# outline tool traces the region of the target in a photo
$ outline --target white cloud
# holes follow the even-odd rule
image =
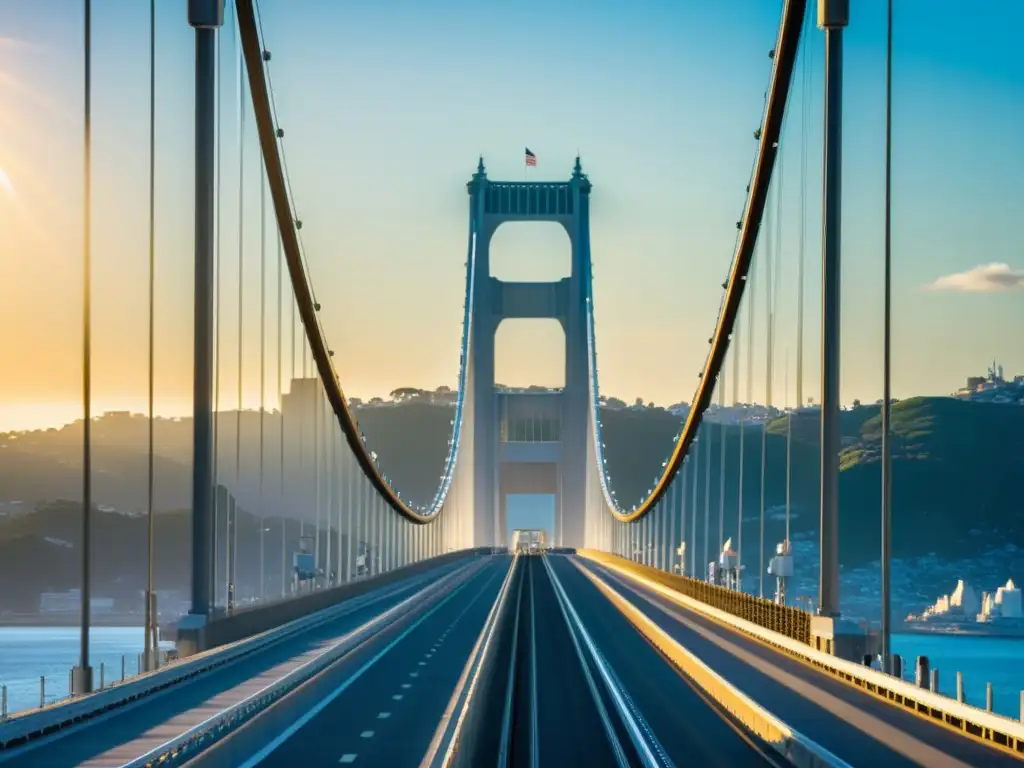
[[[969,270],[940,277],[926,286],[927,290],[969,292],[991,292],[1024,291],[1024,270],[1012,269],[1007,263],[992,263],[985,265],[980,265]]]

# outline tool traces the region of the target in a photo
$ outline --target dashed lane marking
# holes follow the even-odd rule
[[[339,760],[339,764],[349,764],[354,763],[358,755],[354,753],[345,753]]]
[[[366,730],[362,732],[361,732],[360,736],[365,739],[368,739],[373,737],[375,732],[371,730]]]

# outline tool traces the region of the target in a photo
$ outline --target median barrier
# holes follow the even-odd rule
[[[268,604],[239,609],[215,619],[197,630],[185,628],[179,629],[178,641],[179,653],[184,657],[196,652],[210,650],[252,636],[330,607],[372,589],[393,583],[467,556],[489,554],[491,549],[483,547],[445,554],[400,567],[385,573]],[[181,652],[182,647],[191,653]]]

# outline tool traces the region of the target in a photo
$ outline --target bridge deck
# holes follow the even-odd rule
[[[378,589],[368,595],[377,595],[356,609],[298,635],[268,647],[263,651],[131,704],[67,730],[0,754],[0,764],[7,768],[34,768],[38,766],[119,766],[163,744],[217,713],[255,693],[323,652],[351,631],[400,602],[416,591],[457,566],[448,564],[432,571]]]
[[[934,768],[1020,766],[1016,758],[884,702],[749,637],[720,624],[598,564],[578,559],[580,565],[601,577],[640,610],[724,678],[794,728],[852,765],[925,765]]]
[[[440,600],[410,624],[401,623],[327,668],[308,683],[280,701],[193,761],[197,768],[228,766],[277,766],[357,764],[361,765],[418,766],[436,727],[451,692],[495,598],[511,561],[495,557],[472,575],[445,600]]]

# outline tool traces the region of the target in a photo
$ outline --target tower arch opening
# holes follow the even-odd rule
[[[503,222],[493,233],[490,244],[490,277],[506,282],[553,282],[572,276],[572,243],[562,223],[547,221]]]
[[[561,324],[555,319],[503,319],[495,332],[495,384],[516,388],[536,387],[541,388],[560,389],[565,386],[566,350],[566,336]]]

